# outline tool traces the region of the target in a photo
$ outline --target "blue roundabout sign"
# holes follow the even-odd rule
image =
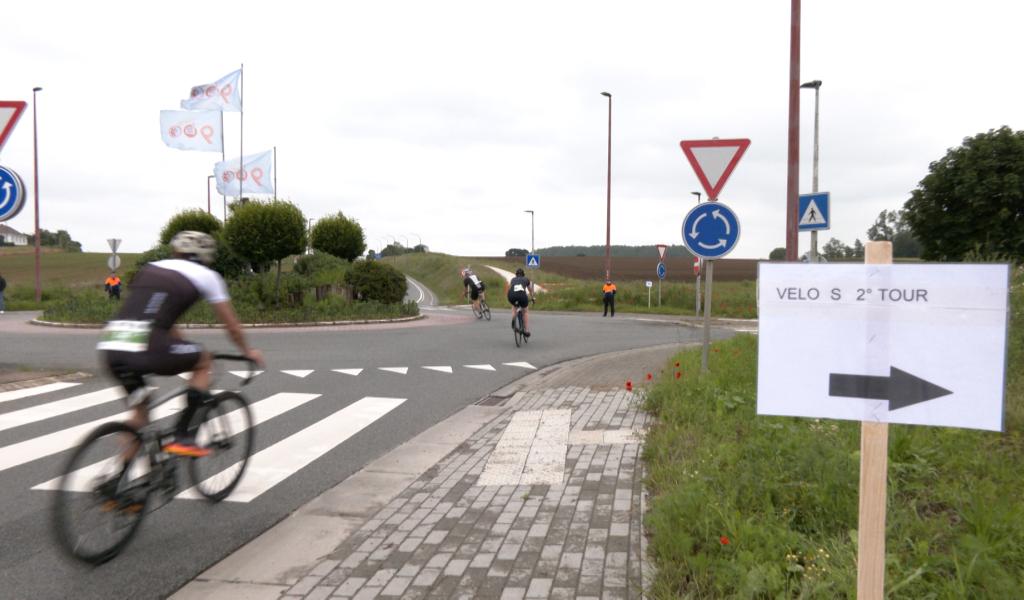
[[[739,222],[734,212],[725,205],[718,201],[699,204],[688,213],[684,219],[682,227],[682,238],[689,251],[696,256],[706,259],[715,259],[723,257],[733,249],[738,241],[740,232]]]
[[[0,166],[0,222],[6,221],[13,218],[18,215],[23,206],[25,195],[24,185],[19,175],[12,170],[5,167]]]

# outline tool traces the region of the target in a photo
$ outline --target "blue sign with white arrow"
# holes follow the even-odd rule
[[[526,258],[526,266],[532,269],[536,269],[540,267],[540,256],[535,254],[528,254]]]
[[[820,192],[800,195],[798,201],[798,231],[826,230],[830,229],[829,215],[830,211],[830,192]]]
[[[682,238],[688,250],[696,256],[706,259],[715,259],[723,257],[733,249],[738,241],[740,232],[739,222],[734,212],[721,202],[705,202],[690,210],[684,219],[682,227]]]
[[[665,264],[663,262],[659,262],[657,266],[657,274],[660,279],[664,279],[667,272]]]
[[[24,203],[24,185],[19,175],[14,171],[4,167],[0,166],[0,222],[6,221],[13,218],[18,215]]]

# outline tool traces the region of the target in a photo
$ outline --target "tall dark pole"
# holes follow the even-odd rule
[[[610,268],[611,264],[610,251],[610,192],[611,170],[611,137],[612,115],[612,97],[610,93],[601,91],[601,95],[608,97],[608,145],[607,152],[608,156],[607,165],[607,183],[606,187],[607,193],[606,235],[605,279],[610,279]]]
[[[42,87],[33,87],[33,128],[34,178],[35,244],[34,250],[35,260],[35,300],[37,303],[41,302],[40,242],[39,196],[38,155],[37,117],[36,102],[36,96],[37,92],[42,91]]]
[[[799,93],[800,53],[800,0],[791,0],[791,35],[790,58],[788,152],[786,219],[786,261],[798,261],[798,214],[799,154]]]

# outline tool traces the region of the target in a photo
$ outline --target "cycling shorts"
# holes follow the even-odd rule
[[[520,292],[518,293],[509,293],[508,300],[512,305],[517,307],[528,308],[529,302],[529,296],[524,292]]]
[[[480,297],[480,293],[481,291],[476,288],[471,286],[470,289],[470,299],[475,301],[476,300]]]
[[[144,386],[143,376],[150,374],[169,376],[191,371],[198,363],[204,350],[202,344],[173,338],[167,330],[155,329],[149,335],[149,341],[144,350],[139,351],[121,350],[101,350],[102,359],[108,370],[125,388],[129,394]]]

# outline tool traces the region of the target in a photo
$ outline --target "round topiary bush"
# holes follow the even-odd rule
[[[374,300],[387,304],[401,303],[406,295],[407,285],[405,278],[401,272],[390,265],[376,261],[358,261],[345,275],[345,283],[352,287],[353,292],[356,298],[362,300]]]

